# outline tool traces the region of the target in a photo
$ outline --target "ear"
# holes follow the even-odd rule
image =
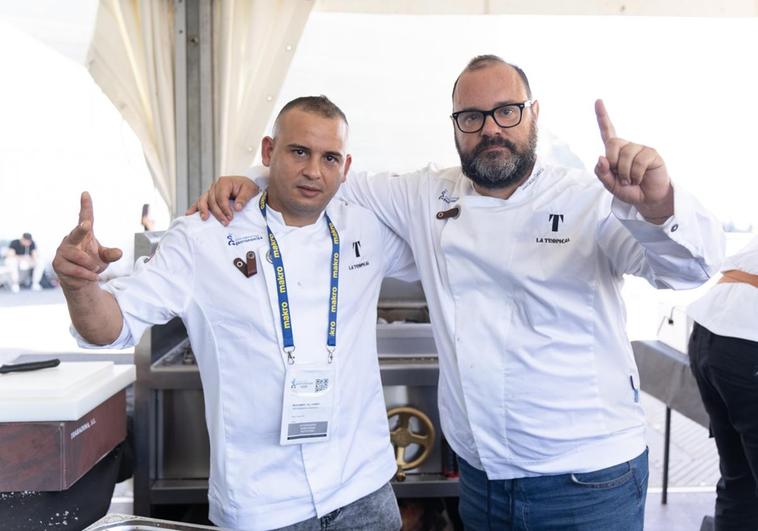
[[[269,136],[265,136],[262,140],[261,145],[261,154],[262,162],[264,166],[269,167],[271,163],[272,153],[274,148],[275,142],[273,138]]]
[[[340,183],[344,183],[346,179],[348,173],[352,162],[352,158],[350,154],[347,154],[345,158],[344,171],[340,180]]]
[[[539,102],[538,100],[534,100],[534,102],[531,107],[535,120],[538,118],[539,114]]]

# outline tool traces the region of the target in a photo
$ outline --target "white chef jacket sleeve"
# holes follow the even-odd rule
[[[417,172],[402,175],[391,173],[369,174],[365,172],[350,172],[340,190],[341,197],[346,200],[352,202],[370,210],[386,225],[396,234],[407,241],[409,239],[410,225],[409,219],[412,208],[419,208],[419,204],[423,199],[420,188],[425,169]]]
[[[252,181],[261,189],[266,189],[268,184],[269,169],[267,167],[260,165],[249,167],[242,175],[246,177]]]
[[[113,294],[117,301],[121,311],[124,323],[120,336],[110,345],[96,346],[88,343],[72,328],[72,333],[82,348],[124,348],[136,345],[147,328],[156,324],[163,324],[175,317],[183,314],[190,300],[194,278],[194,267],[192,239],[188,230],[188,218],[178,218],[161,239],[155,252],[151,257],[139,257],[135,263],[134,271],[131,275],[117,278],[104,285],[103,289]]]
[[[659,288],[685,289],[697,287],[718,271],[725,252],[725,240],[720,222],[699,204],[695,198],[681,188],[675,187],[674,192],[675,214],[660,226],[647,222],[633,206],[613,198],[611,208],[612,213],[602,220],[598,229],[599,244],[618,274],[631,274],[645,278],[653,286]]]
[[[384,276],[391,277],[409,282],[413,282],[419,280],[419,276],[411,249],[408,245],[389,228],[385,224],[379,223],[382,233],[384,265]]]
[[[426,169],[402,175],[388,172],[372,174],[353,171],[349,172],[345,183],[341,185],[337,193],[337,197],[359,205],[370,210],[397,235],[407,240],[409,236],[409,213],[411,208],[418,208],[418,204],[422,199],[420,188],[421,181]],[[248,169],[244,175],[253,180],[261,189],[267,187],[268,169],[259,165]]]

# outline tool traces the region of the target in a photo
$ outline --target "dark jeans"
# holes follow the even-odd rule
[[[460,487],[460,514],[467,531],[504,530],[533,531],[610,531],[642,531],[648,475],[648,451],[631,460],[594,472],[532,477],[509,480],[489,480],[484,472],[473,467],[459,457]]]
[[[696,322],[689,343],[690,363],[710,420],[711,432],[715,439],[720,459],[721,478],[718,483],[715,513],[716,530],[757,530],[758,523],[758,343],[741,339],[716,335]]]

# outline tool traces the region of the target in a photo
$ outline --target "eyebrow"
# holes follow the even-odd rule
[[[505,101],[496,102],[490,110],[495,109],[499,107],[507,105],[511,105],[521,103],[521,101],[511,100],[503,100]],[[477,107],[469,107],[453,112],[481,111],[484,110]]]
[[[308,147],[302,145],[296,144],[288,144],[287,146],[289,150],[295,149],[299,149],[311,153],[312,149]],[[325,155],[329,155],[334,157],[339,160],[343,160],[343,155],[339,152],[332,151],[328,151],[323,154]]]
[[[311,149],[305,146],[297,144],[288,144],[287,147],[289,149],[299,149],[301,150],[310,152],[312,150]]]

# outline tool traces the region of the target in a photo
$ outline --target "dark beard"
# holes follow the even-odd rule
[[[528,175],[536,160],[537,129],[534,125],[530,132],[526,148],[521,150],[511,141],[502,137],[484,137],[472,153],[462,153],[456,137],[456,145],[461,161],[462,172],[476,184],[484,188],[491,189],[504,188],[518,183]],[[486,148],[494,145],[506,147],[511,151],[510,157],[505,160],[482,153]]]

